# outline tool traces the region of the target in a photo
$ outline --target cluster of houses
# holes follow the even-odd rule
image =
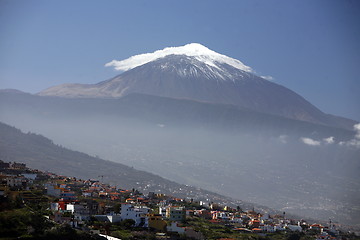
[[[4,189],[6,189],[2,186],[6,186],[12,189],[17,190],[29,190],[29,187],[33,185],[34,180],[38,177],[37,171],[30,171],[26,166],[26,164],[13,162],[13,163],[9,162],[11,163],[4,162],[0,159],[0,169],[2,170],[0,173],[1,188],[0,189],[0,195],[4,195]]]
[[[186,226],[182,224],[187,218],[198,217],[215,224],[231,226],[233,230],[241,232],[269,233],[279,231],[302,231],[312,229],[318,232],[321,239],[330,239],[338,233],[333,224],[327,227],[319,224],[310,225],[304,221],[297,221],[285,218],[285,213],[281,215],[260,214],[253,210],[243,211],[239,208],[235,209],[211,203],[189,201],[152,192],[144,195],[134,189],[128,190],[121,189],[102,183],[98,180],[84,180],[60,176],[46,172],[47,176],[42,183],[43,188],[47,195],[52,196],[54,200],[49,207],[53,213],[49,218],[58,223],[67,223],[76,228],[88,227],[87,224],[91,221],[109,222],[114,223],[126,220],[132,220],[134,226],[154,229],[160,232],[176,232],[195,239],[204,239],[203,235],[195,230],[190,226]],[[5,163],[0,160],[0,169],[11,169],[19,174],[0,173],[2,183],[11,188],[29,189],[33,181],[44,174],[36,170],[29,171],[25,164],[13,163]],[[0,196],[5,192],[0,189]]]
[[[164,219],[171,221],[181,221],[185,220],[186,212],[184,207],[173,207],[170,202],[183,201],[182,199],[173,198],[169,198],[162,194],[149,193],[146,197],[135,190],[128,190],[118,189],[102,183],[96,180],[79,180],[66,178],[60,183],[59,179],[49,182],[44,185],[47,194],[51,196],[56,197],[57,201],[52,203],[50,208],[55,214],[55,221],[61,223],[65,221],[74,226],[78,226],[91,219],[113,223],[128,219],[134,220],[134,226],[147,228],[150,227],[161,230],[166,230],[167,223]],[[159,213],[155,214],[149,206],[159,206]],[[71,214],[72,218],[68,218]]]
[[[234,230],[241,232],[269,233],[279,231],[301,231],[312,229],[330,238],[338,233],[334,226],[326,227],[320,224],[309,224],[303,220],[297,221],[291,219],[287,219],[284,215],[276,215],[262,214],[258,213],[253,210],[245,211],[202,202],[197,202],[195,207],[187,207],[187,203],[193,203],[192,200],[188,202],[184,199],[176,198],[151,192],[145,196],[135,190],[129,190],[117,189],[106,184],[103,184],[96,180],[89,180],[63,179],[63,183],[56,183],[54,182],[45,184],[48,194],[56,197],[60,200],[51,204],[51,208],[56,214],[55,221],[60,222],[67,221],[74,226],[80,226],[92,217],[100,221],[104,221],[113,223],[122,221],[128,219],[132,219],[136,227],[152,228],[160,231],[175,232],[191,236],[196,239],[201,239],[201,233],[195,231],[190,227],[182,226],[182,222],[188,217],[196,216],[217,224],[232,225]],[[108,205],[103,202],[99,202],[93,199],[108,200],[111,204]],[[77,192],[81,198],[77,198],[75,192],[80,186],[81,192]],[[72,218],[70,219],[66,213],[71,213]],[[118,206],[116,210],[115,207],[117,203]],[[62,215],[66,216],[61,218]]]

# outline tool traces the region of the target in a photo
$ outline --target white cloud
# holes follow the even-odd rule
[[[271,76],[267,76],[269,75],[265,76],[259,76],[262,78],[266,80],[267,80],[271,81],[275,79]]]
[[[240,61],[236,59],[223,55],[211,50],[200,44],[196,43],[192,43],[183,46],[177,47],[168,47],[161,50],[156,51],[152,53],[148,53],[136,55],[124,60],[119,61],[117,60],[113,60],[105,64],[106,67],[113,67],[117,70],[122,71],[126,71],[136,67],[166,56],[174,54],[179,55],[193,56],[200,61],[204,62],[209,65],[216,66],[215,62],[225,63],[230,65],[241,70],[248,72],[253,72],[252,68],[245,65]]]
[[[314,140],[310,138],[303,137],[301,138],[300,138],[303,143],[308,145],[315,146],[320,146],[321,144],[321,142],[316,140]]]
[[[360,123],[354,125],[354,129],[356,132],[355,138],[358,139],[360,139]]]
[[[360,123],[356,124],[353,127],[356,132],[356,133],[353,139],[352,139],[348,141],[343,141],[339,142],[339,145],[344,146],[344,145],[347,146],[358,148],[360,148]]]
[[[333,139],[336,139],[332,136],[331,136],[327,138],[324,138],[323,141],[327,144],[332,144],[336,141]]]

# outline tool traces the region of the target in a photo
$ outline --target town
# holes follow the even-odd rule
[[[274,215],[258,212],[253,209],[242,209],[239,205],[235,208],[220,205],[214,202],[197,201],[196,199],[183,199],[152,192],[144,194],[135,189],[128,190],[101,182],[102,176],[97,176],[93,179],[84,180],[28,168],[24,163],[8,163],[0,160],[0,237],[8,239],[142,239],[288,239],[356,239],[356,235],[340,231],[330,220],[328,224],[311,223],[300,219],[291,219],[287,217],[286,213]]]

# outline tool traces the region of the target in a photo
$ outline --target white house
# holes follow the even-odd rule
[[[21,175],[28,179],[33,180],[35,180],[37,176],[37,174],[31,173],[22,173]]]
[[[276,227],[272,225],[260,225],[259,228],[264,232],[274,232],[276,231]]]
[[[163,206],[160,206],[159,209],[159,214],[163,217],[161,218],[166,218],[166,210],[167,208]]]
[[[292,231],[296,231],[301,232],[302,231],[302,227],[297,225],[287,225],[287,228]]]
[[[89,209],[88,209],[86,205],[82,204],[77,204],[71,203],[66,205],[66,209],[67,211],[71,211],[72,214],[75,214],[76,213],[80,215],[90,215]]]
[[[228,212],[218,211],[213,211],[211,212],[212,214],[212,218],[214,219],[229,220],[231,219],[229,214]]]
[[[134,206],[130,204],[122,204],[120,215],[121,215],[121,219],[125,220],[126,219],[131,219],[135,221],[135,226],[149,227],[148,226],[148,219],[146,216],[150,211],[151,210],[147,207],[143,206]]]

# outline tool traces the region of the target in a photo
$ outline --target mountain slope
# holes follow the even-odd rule
[[[104,160],[97,157],[93,157],[81,152],[70,150],[55,144],[49,139],[37,134],[30,132],[26,134],[15,128],[0,122],[0,159],[7,161],[13,161],[25,163],[32,168],[44,171],[48,171],[67,176],[73,176],[84,179],[96,179],[102,176],[102,180],[106,183],[119,186],[119,188],[128,189],[136,188],[144,193],[152,192],[157,192],[169,194],[176,197],[199,199],[217,202],[227,205],[235,206],[240,205],[246,209],[250,209],[255,205],[245,202],[225,197],[215,193],[198,188],[182,185],[153,174],[144,171],[140,171],[122,164]],[[260,205],[255,206],[260,210],[276,213],[276,211]]]
[[[99,120],[99,124],[103,124],[107,122],[121,123],[127,119],[131,121],[139,121],[154,125],[161,124],[178,127],[187,126],[191,125],[209,130],[214,130],[219,129],[239,133],[243,133],[247,131],[273,135],[286,134],[297,136],[313,135],[319,138],[331,136],[335,136],[339,140],[347,140],[353,137],[354,131],[301,121],[244,109],[240,109],[234,105],[209,103],[191,100],[179,99],[134,93],[118,99],[88,98],[74,98],[42,97],[34,95],[22,93],[0,92],[0,120],[8,122],[16,123],[28,128],[32,125],[36,126],[36,123],[31,124],[33,118],[40,122],[45,121],[61,124],[61,121],[68,119],[72,120],[76,119],[91,120]],[[27,125],[27,121],[22,121],[22,119],[27,119],[31,125]]]
[[[325,114],[296,93],[284,87],[257,76],[252,69],[239,61],[214,52],[199,44],[191,44],[181,47],[161,50],[150,54],[143,54],[121,61],[113,61],[107,64],[121,70],[128,70],[123,73],[109,80],[94,84],[66,84],[48,88],[38,94],[42,96],[55,96],[75,98],[118,98],[133,93],[142,93],[151,95],[182,99],[191,99],[205,102],[231,104],[238,107],[299,120],[351,129],[355,121]]]

